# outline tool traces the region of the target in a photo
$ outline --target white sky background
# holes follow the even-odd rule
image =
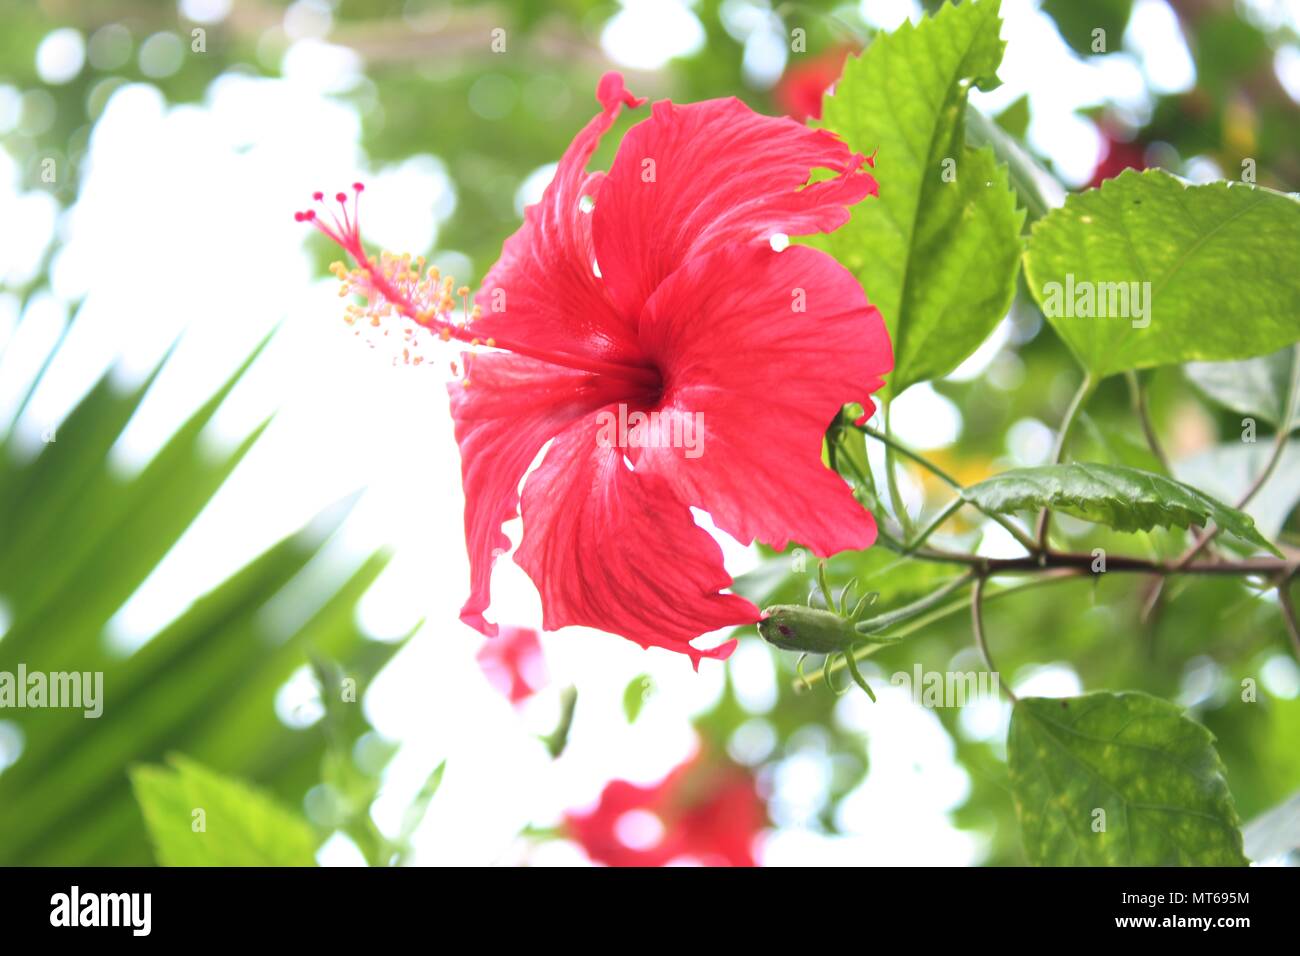
[[[327,95],[364,81],[351,54],[324,43],[329,8],[298,2],[286,16],[286,33],[299,38],[285,57],[285,79],[219,78],[201,105],[170,106],[151,85],[130,85],[114,93],[95,129],[78,204],[62,217],[45,193],[18,193],[14,162],[0,151],[0,275],[19,283],[31,274],[46,243],[60,241],[49,294],[38,299],[0,364],[0,421],[8,421],[72,302],[84,296],[74,331],[18,427],[29,452],[114,360],[136,381],[179,335],[181,344],[113,455],[119,468],[137,470],[276,322],[281,330],[205,435],[214,447],[229,448],[272,411],[276,420],[218,496],[114,621],[109,640],[124,652],[137,647],[205,591],[330,503],[363,487],[369,489],[314,573],[337,579],[374,547],[391,543],[397,556],[362,606],[362,624],[379,637],[397,636],[423,615],[430,622],[368,691],[364,705],[379,732],[404,744],[389,773],[376,818],[390,832],[434,763],[448,759],[447,777],[418,836],[418,863],[492,863],[520,859],[519,828],[554,823],[562,809],[591,803],[609,778],[655,781],[693,749],[690,715],[708,708],[721,689],[722,667],[706,660],[696,676],[685,657],[641,649],[620,638],[575,629],[542,637],[552,683],[519,713],[488,687],[473,658],[483,639],[456,619],[467,589],[459,466],[443,389],[450,353],[431,367],[393,367],[387,354],[365,347],[343,323],[335,283],[316,275],[303,248],[308,231],[291,218],[317,187],[328,193],[362,178],[365,231],[372,246],[418,251],[436,245],[438,224],[454,210],[456,188],[435,156],[377,169],[364,157],[356,114]],[[887,686],[875,708],[855,693],[841,702],[836,717],[867,734],[872,773],[841,809],[841,822],[855,835],[831,840],[808,830],[829,772],[818,740],[779,767],[772,780],[777,829],[766,842],[766,863],[965,864],[981,856],[976,838],[951,826],[949,815],[969,786],[936,719]],[[1139,115],[1150,105],[1147,84],[1166,91],[1191,85],[1191,67],[1162,0],[1141,0],[1135,50],[1087,66],[1074,57],[1030,0],[1004,0],[1005,87],[976,101],[993,113],[1028,90],[1033,104],[1031,138],[1074,184],[1086,180],[1096,159],[1097,135],[1073,110],[1108,98]],[[641,0],[628,0],[601,38],[610,57],[630,67],[653,68],[690,48],[699,25],[687,4],[668,17]],[[959,434],[962,418],[952,404],[922,385],[898,404],[901,437],[922,448],[946,444]],[[756,720],[736,746],[736,756],[764,757],[762,713],[771,702],[774,674],[762,651],[744,647],[729,666]],[[746,43],[746,76],[758,86],[779,75],[785,46],[770,42],[770,19],[754,4],[732,3],[727,27]],[[537,626],[541,615],[533,586],[512,561],[502,560],[494,579],[494,620]],[[80,72],[86,38],[60,30],[38,52],[38,67],[49,82],[65,82]],[[536,738],[555,724],[559,688],[573,683],[581,695],[568,751],[553,764]],[[633,727],[623,721],[620,696],[629,679],[651,672],[658,689]],[[864,16],[889,29],[920,12],[909,0],[866,0]],[[1005,730],[1005,708],[999,703],[964,716],[962,725],[981,739]],[[1040,455],[1044,425],[1026,421],[1008,454],[1029,461]],[[1057,666],[1033,677],[1041,694],[1077,691],[1072,672]],[[185,0],[185,14],[199,22],[224,16],[225,0]],[[578,850],[556,843],[533,854],[534,862],[582,862]],[[16,320],[13,297],[0,296],[0,341],[9,339]],[[336,839],[321,852],[326,862],[352,862],[356,850]],[[959,374],[978,375],[996,356],[996,345],[982,350]],[[16,91],[0,87],[0,126],[12,120]],[[731,541],[727,565],[738,574],[751,558]],[[536,199],[550,174],[530,176],[523,199]],[[147,54],[167,69],[168,44],[158,41]],[[1279,58],[1279,72],[1300,70],[1295,51]],[[298,703],[290,689],[281,703],[286,714]]]

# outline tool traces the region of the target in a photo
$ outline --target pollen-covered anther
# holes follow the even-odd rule
[[[472,291],[468,285],[457,285],[453,276],[442,274],[436,266],[427,265],[424,257],[384,251],[373,257],[366,252],[361,239],[357,203],[363,186],[355,183],[350,197],[342,191],[330,197],[319,191],[312,195],[317,207],[295,213],[295,220],[309,222],[344,250],[355,264],[337,261],[330,265],[331,274],[339,281],[339,296],[353,299],[345,307],[343,320],[360,334],[362,328],[381,331],[366,333],[371,348],[385,341],[392,343],[395,363],[424,364],[419,349],[436,338],[444,342],[455,339],[470,346],[521,350],[517,343],[483,340],[474,334],[473,323],[483,312],[471,299]],[[394,318],[400,323],[400,335],[392,336],[388,327]],[[558,355],[559,364],[572,364],[572,357]],[[524,355],[535,350],[524,348]]]

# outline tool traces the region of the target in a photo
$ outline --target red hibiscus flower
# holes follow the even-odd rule
[[[1144,158],[1145,154],[1145,145],[1138,141],[1122,139],[1108,123],[1098,127],[1102,137],[1102,150],[1092,176],[1086,188],[1099,187],[1103,181],[1117,176],[1124,170],[1130,168],[1141,170],[1147,168]]]
[[[535,631],[529,628],[504,626],[496,637],[489,638],[475,657],[490,684],[516,705],[530,697],[545,684],[547,677],[541,646]]]
[[[593,861],[611,866],[657,867],[676,862],[692,862],[708,866],[755,866],[754,846],[766,822],[766,806],[749,771],[729,763],[709,763],[699,754],[674,770],[660,784],[644,787],[624,781],[613,781],[605,786],[597,806],[587,814],[566,814],[565,827],[569,836],[582,847]]]
[[[626,135],[608,174],[584,167],[623,105],[640,106],[613,72],[597,86],[602,111],[574,138],[549,186],[485,278],[468,323],[453,323],[450,284],[412,272],[409,259],[368,259],[345,200],[333,223],[300,212],[343,246],[358,263],[344,284],[369,300],[351,313],[377,322],[394,310],[438,336],[497,349],[463,356],[466,378],[448,386],[463,476],[471,588],[461,619],[490,636],[497,627],[486,619],[492,563],[511,545],[501,526],[521,512],[525,531],[515,557],[540,590],[546,630],[582,624],[699,658],[726,658],[735,642],[705,650],[688,643],[705,632],[758,620],[757,607],[724,589],[731,585],[716,541],[692,519],[691,506],[708,512],[716,525],[747,544],[757,538],[779,549],[794,539],[820,555],[870,546],[876,534],[872,518],[820,459],[823,431],[845,402],[869,403],[893,360],[882,319],[852,275],[827,254],[801,246],[773,252],[772,237],[834,230],[849,219],[849,206],[876,191],[865,161],[829,132],[754,113],[734,98],[681,106],[664,101]],[[521,479],[549,441],[545,457],[519,488]],[[817,168],[830,169],[833,177],[808,183]]]
[[[788,67],[772,93],[777,106],[783,113],[800,122],[804,122],[810,118],[820,120],[824,95],[838,80],[842,74],[845,62],[852,50],[847,47],[835,47],[812,57],[796,61]]]

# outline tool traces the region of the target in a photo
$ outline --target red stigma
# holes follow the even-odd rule
[[[347,199],[346,193],[338,192],[335,197],[337,201],[341,203],[345,203]]]
[[[314,200],[319,201],[323,200],[323,192],[317,191],[312,194]]]

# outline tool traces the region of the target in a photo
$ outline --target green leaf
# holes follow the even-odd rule
[[[833,94],[825,100],[823,124],[844,138],[854,150],[875,155],[880,197],[857,204],[848,223],[834,233],[807,240],[828,251],[855,274],[883,316],[893,340],[895,365],[887,385],[894,395],[917,382],[949,373],[976,349],[1006,313],[1013,295],[1021,245],[1019,235],[1024,213],[1018,209],[1006,173],[989,148],[971,149],[965,144],[965,104],[971,83],[984,91],[998,86],[996,72],[1003,56],[998,0],[980,0],[942,8],[935,16],[877,37],[859,58],[850,58]]]
[[[1110,53],[1120,49],[1123,34],[1131,13],[1133,0],[1043,0],[1042,10],[1054,20],[1062,36],[1076,52],[1085,55]],[[1099,38],[1104,45],[1101,49],[1094,49],[1095,30],[1102,29],[1105,34]]]
[[[75,710],[16,711],[6,716],[22,733],[21,755],[0,777],[0,865],[146,865],[154,859],[125,766],[157,763],[177,751],[296,802],[319,780],[324,736],[288,727],[277,718],[273,704],[280,689],[313,650],[339,661],[364,686],[401,645],[367,640],[358,627],[355,606],[386,565],[387,555],[376,554],[348,573],[341,564],[327,575],[313,575],[314,593],[289,588],[346,516],[350,501],[328,508],[305,530],[279,542],[203,597],[135,652],[124,657],[104,641],[106,624],[175,543],[252,441],[225,455],[203,454],[199,437],[235,378],[192,415],[139,475],[117,476],[106,457],[153,379],[123,395],[102,379],[58,426],[58,439],[35,456],[0,454],[0,527],[15,533],[22,555],[0,549],[0,580],[12,622],[0,645],[0,671],[12,671],[23,661],[30,669],[103,671],[111,719],[87,722]],[[351,706],[340,729],[349,744],[369,729],[360,707]],[[264,613],[291,600],[293,615]],[[11,443],[12,433],[0,431],[0,444]]]
[[[1031,115],[1028,93],[1014,101],[995,117],[996,125],[1013,138],[1022,140],[1026,135]]]
[[[634,723],[642,710],[646,701],[654,691],[654,682],[649,674],[640,674],[628,683],[624,691],[622,700],[624,713],[628,723]]]
[[[398,839],[399,844],[407,846],[427,814],[428,809],[441,784],[446,769],[446,760],[442,760],[434,769],[404,814],[401,828]]]
[[[1191,186],[1163,170],[1127,171],[1096,189],[1069,196],[1064,206],[1041,219],[1032,229],[1025,258],[1027,285],[1047,318],[1086,368],[1098,379],[1121,371],[1194,361],[1236,360],[1267,354],[1300,339],[1300,242],[1300,205],[1293,197],[1260,187],[1222,182]]]
[[[971,105],[966,109],[966,135],[968,144],[977,147],[989,146],[998,161],[1006,166],[1010,184],[1020,205],[1027,211],[1026,223],[1036,222],[1050,211],[1063,205],[1066,198],[1066,189],[1001,126],[1005,112],[992,121]]]
[[[1239,822],[1212,734],[1172,704],[1146,694],[1098,692],[1071,699],[1020,699],[1013,712],[1008,743],[1010,781],[1029,861],[1039,865],[1137,866],[1178,865],[1223,866],[1247,865]]]
[[[1157,526],[1187,528],[1213,522],[1226,534],[1248,544],[1277,553],[1276,549],[1259,533],[1250,517],[1181,482],[1135,468],[1091,463],[1074,463],[1008,470],[964,490],[964,496],[984,510],[1004,514],[1036,510],[1046,507],[1088,521],[1103,524],[1123,532],[1148,531]]]
[[[185,757],[172,756],[169,767],[139,766],[130,771],[131,781],[160,863],[166,866],[314,866],[318,839],[307,821],[262,792],[238,780],[226,778]]]
[[[1294,345],[1267,356],[1235,362],[1189,364],[1184,371],[1193,384],[1210,399],[1235,412],[1258,418],[1276,428],[1287,421],[1292,429],[1300,425],[1300,345]]]
[[[576,687],[571,685],[563,690],[561,694],[560,705],[561,710],[559,719],[556,726],[551,733],[540,738],[547,749],[552,759],[558,759],[566,748],[575,712],[578,693]]]

